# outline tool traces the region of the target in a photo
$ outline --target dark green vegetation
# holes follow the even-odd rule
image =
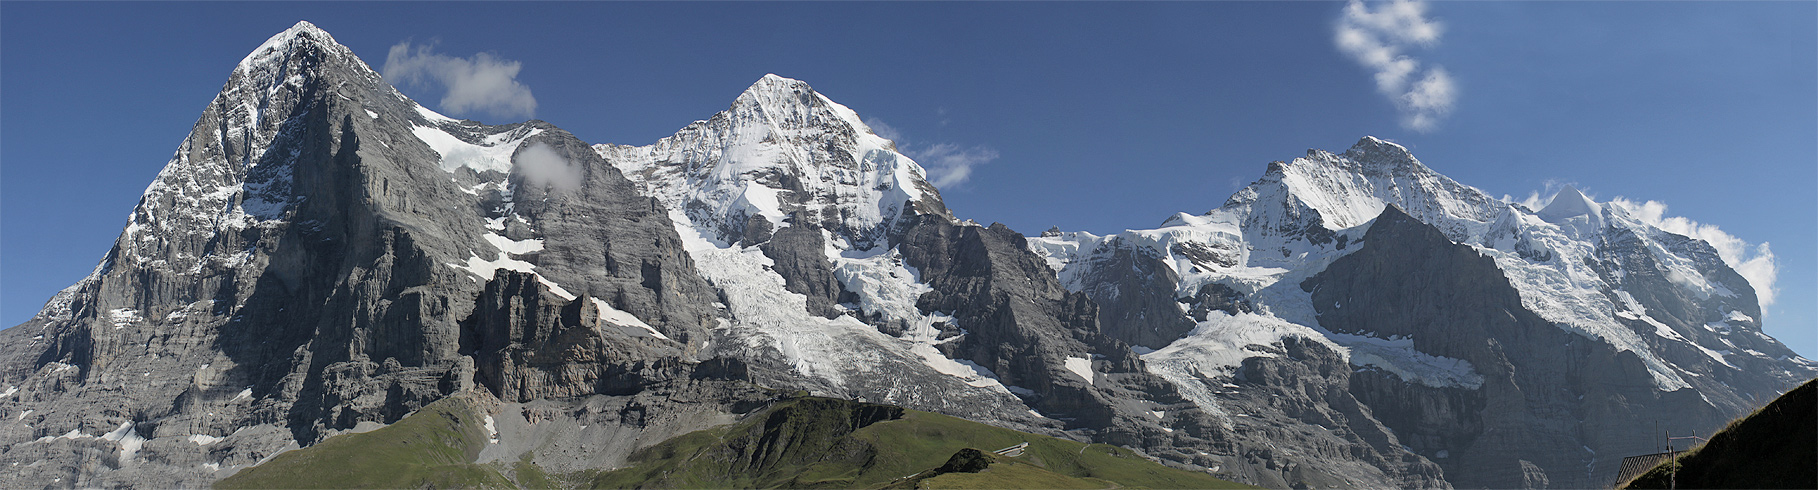
[[[593,488],[984,488],[1249,488],[1243,485],[1192,472],[1165,467],[1123,448],[1100,444],[1086,444],[1008,430],[952,417],[882,405],[818,398],[801,398],[780,402],[768,411],[736,424],[688,434],[635,453],[625,468],[596,476]],[[1008,457],[974,451],[975,458],[954,457],[965,448],[998,449],[1029,442],[1022,456]],[[981,472],[962,471],[983,466]]]
[[[369,432],[332,437],[310,448],[283,453],[261,465],[245,469],[214,484],[219,489],[271,488],[514,488],[514,484],[492,466],[472,464],[487,443],[479,409],[470,398],[457,396],[440,400],[391,425]]]
[[[947,416],[886,405],[810,397],[787,398],[734,424],[686,434],[634,453],[624,468],[599,474],[549,475],[526,459],[509,465],[473,463],[488,441],[481,422],[484,411],[471,399],[457,396],[438,401],[390,426],[364,433],[336,436],[310,448],[284,453],[261,465],[246,469],[217,483],[215,488],[560,488],[573,486],[607,488],[1251,488],[1198,473],[1165,467],[1124,448],[1101,444],[1087,444],[1003,429]],[[1014,457],[980,451],[1007,447],[1028,442],[1026,451]]]
[[[1736,420],[1711,437],[1709,442],[1690,450],[1678,458],[1676,472],[1672,461],[1665,462],[1619,487],[1641,489],[1670,488],[1818,488],[1818,379],[1813,379],[1785,394],[1749,415]]]

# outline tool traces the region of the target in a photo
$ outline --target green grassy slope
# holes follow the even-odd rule
[[[929,488],[1250,488],[1198,473],[1164,467],[1123,448],[1100,444],[1084,444],[995,427],[946,416],[881,405],[817,398],[802,398],[779,403],[766,413],[729,426],[684,435],[632,455],[629,467],[596,476],[593,488],[875,488],[904,483]],[[997,462],[979,473],[923,474],[942,465],[960,449],[971,447],[988,451],[1028,442],[1028,450],[1019,457],[995,457]]]
[[[335,436],[307,449],[286,452],[260,465],[245,469],[214,484],[218,489],[278,488],[514,488],[513,483],[492,466],[471,464],[487,441],[477,407],[468,398],[452,397],[431,404],[392,425],[370,432]]]
[[[1618,487],[1641,489],[1678,487],[1684,488],[1818,488],[1818,379],[1813,379],[1781,396],[1750,415],[1737,419],[1711,437],[1709,442],[1693,449],[1679,457],[1676,471],[1670,460]]]
[[[893,406],[811,397],[789,398],[732,425],[686,434],[634,453],[625,468],[603,473],[588,472],[551,476],[525,458],[515,463],[473,464],[488,441],[482,425],[484,411],[470,398],[458,396],[438,401],[387,427],[370,432],[335,436],[311,447],[282,454],[216,483],[215,488],[558,488],[576,485],[602,488],[990,488],[1252,488],[1202,474],[1165,467],[1120,447],[1061,440]],[[993,463],[979,472],[938,471],[961,448],[989,451],[1028,442],[1027,451],[1016,457],[986,455]]]

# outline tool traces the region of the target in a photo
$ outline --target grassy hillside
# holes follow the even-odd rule
[[[1814,379],[1783,395],[1751,414],[1738,419],[1710,438],[1709,442],[1693,449],[1678,458],[1676,472],[1672,461],[1666,462],[1624,484],[1619,488],[1651,489],[1675,487],[1680,488],[1818,488],[1818,379]]]
[[[732,425],[686,434],[634,453],[624,468],[609,472],[548,475],[527,459],[513,464],[473,464],[488,441],[482,425],[483,411],[466,397],[451,397],[430,405],[392,425],[367,433],[339,435],[309,448],[288,452],[216,483],[215,488],[555,488],[574,484],[604,488],[1253,488],[1197,473],[1165,467],[1120,447],[1061,440],[893,406],[810,397],[783,400]],[[993,455],[989,451],[1028,442],[1025,452],[1013,457]],[[953,457],[965,448],[976,448],[971,459]]]
[[[286,488],[514,488],[513,483],[492,466],[471,464],[487,442],[479,410],[466,397],[451,397],[431,404],[394,424],[370,432],[335,436],[309,448],[284,453],[260,465],[245,469],[213,485],[218,489]]]
[[[1250,488],[1199,473],[1164,467],[1123,448],[1100,444],[1086,444],[1014,431],[941,415],[881,405],[817,398],[802,398],[779,403],[767,413],[732,425],[685,435],[634,454],[628,467],[596,476],[593,488],[876,488],[888,486],[918,488]],[[976,473],[935,471],[962,449],[977,448],[988,451],[1028,442],[1028,449],[1018,457],[993,456],[990,466]]]

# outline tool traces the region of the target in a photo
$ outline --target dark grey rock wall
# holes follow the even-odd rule
[[[1367,370],[1351,377],[1350,391],[1367,405],[1415,451],[1444,466],[1451,482],[1462,487],[1521,488],[1581,488],[1607,484],[1600,478],[1626,455],[1647,452],[1646,441],[1621,436],[1656,420],[1682,431],[1712,430],[1726,419],[1712,407],[1683,402],[1687,393],[1660,393],[1635,355],[1561,329],[1522,307],[1520,297],[1492,260],[1468,246],[1452,243],[1439,231],[1390,206],[1371,225],[1361,249],[1332,263],[1326,270],[1301,284],[1311,293],[1319,324],[1335,332],[1410,337],[1419,352],[1469,361],[1485,381],[1480,388],[1436,388],[1409,383],[1387,373]]]

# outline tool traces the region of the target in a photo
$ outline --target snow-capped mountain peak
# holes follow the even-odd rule
[[[1599,219],[1602,215],[1602,206],[1584,195],[1573,186],[1567,185],[1555,194],[1550,203],[1536,214],[1547,222],[1557,224],[1574,217],[1583,216],[1589,216],[1593,219]]]
[[[301,21],[287,29],[272,36],[242,59],[237,68],[242,70],[255,65],[264,64],[275,58],[280,58],[295,52],[300,44],[307,44],[331,50],[340,53],[352,53],[346,47],[341,45],[327,32],[306,21]]]
[[[858,250],[881,243],[894,220],[913,208],[917,214],[946,214],[937,190],[926,181],[923,167],[895,150],[894,142],[876,135],[856,113],[819,93],[802,81],[767,74],[740,95],[731,107],[709,119],[696,122],[651,146],[596,145],[595,149],[633,180],[685,213],[685,217],[706,237],[724,243],[762,241],[773,229],[804,225],[827,229]]]
[[[1397,143],[1373,136],[1365,136],[1340,155],[1344,157],[1343,166],[1365,173],[1409,173],[1430,172],[1407,148]],[[1317,158],[1316,155],[1327,152],[1315,149],[1308,152],[1310,158]]]

